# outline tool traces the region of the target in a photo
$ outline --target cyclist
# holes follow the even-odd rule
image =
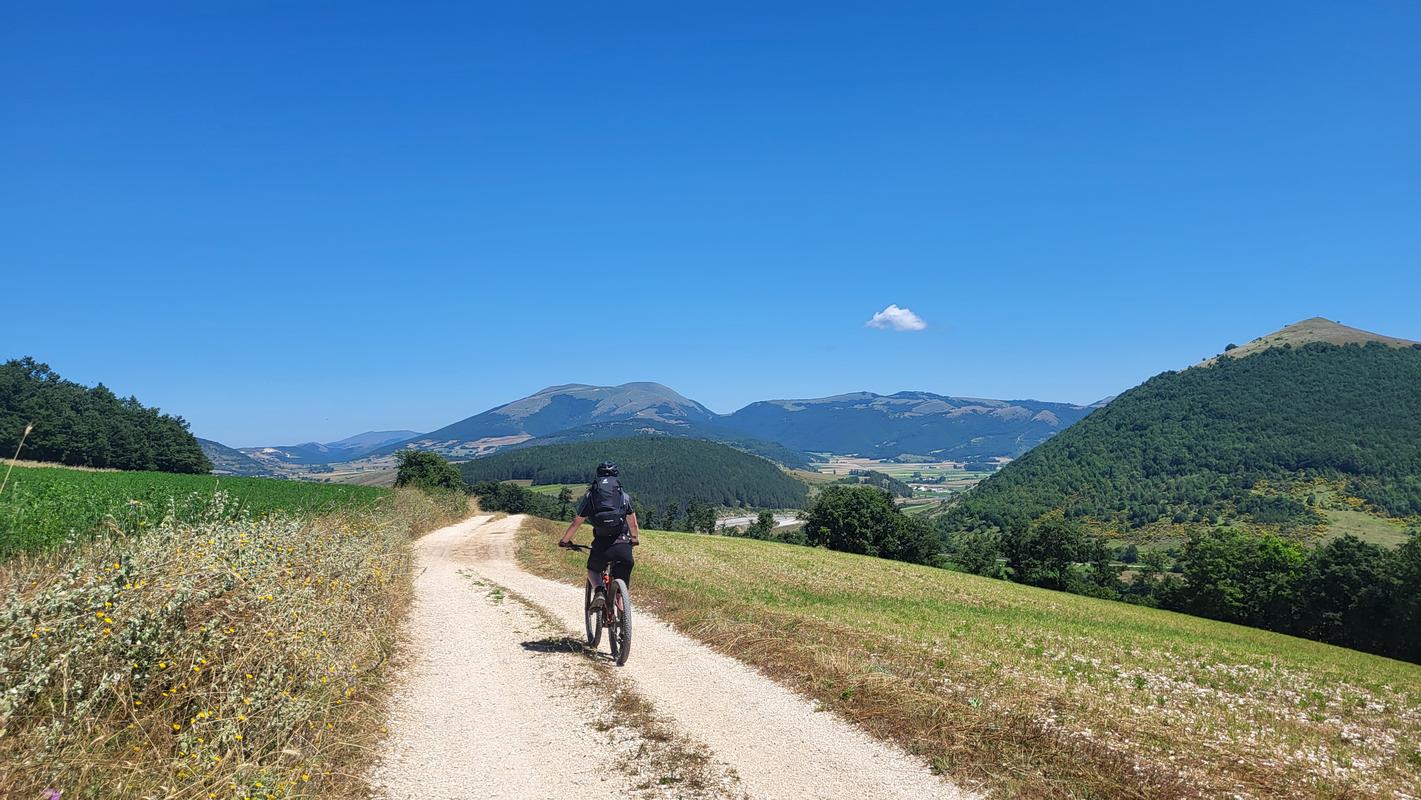
[[[559,542],[559,546],[571,545],[575,533],[586,520],[591,520],[595,532],[586,565],[587,578],[594,591],[592,608],[602,608],[605,604],[605,590],[602,580],[602,571],[613,561],[612,577],[622,579],[629,587],[631,574],[634,564],[632,547],[639,543],[639,526],[630,495],[620,486],[618,465],[608,461],[597,466],[596,478],[580,502],[573,520]]]

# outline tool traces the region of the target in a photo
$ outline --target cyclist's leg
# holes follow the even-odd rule
[[[586,567],[588,583],[596,590],[603,587],[602,572],[606,567],[609,559],[609,542],[594,540],[589,551]]]
[[[606,558],[614,561],[611,574],[613,578],[620,579],[630,587],[631,574],[634,566],[633,548],[629,542],[620,542],[607,549]]]

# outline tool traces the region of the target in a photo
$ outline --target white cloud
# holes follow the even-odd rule
[[[895,304],[890,304],[883,310],[874,314],[870,320],[864,324],[868,327],[901,331],[917,331],[924,330],[928,324],[920,317],[909,309],[899,307]]]

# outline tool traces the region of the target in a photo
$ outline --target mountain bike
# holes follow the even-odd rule
[[[628,588],[624,580],[611,578],[612,566],[622,562],[615,560],[610,560],[601,573],[605,592],[605,602],[601,609],[594,608],[592,602],[594,594],[593,587],[584,580],[584,612],[587,643],[592,649],[597,650],[604,628],[608,634],[608,642],[612,658],[618,666],[624,665],[630,653],[632,637],[631,612],[632,607]],[[559,546],[581,552],[590,551],[590,547],[573,543]]]

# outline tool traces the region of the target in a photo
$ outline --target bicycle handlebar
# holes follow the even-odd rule
[[[586,552],[592,549],[588,546],[570,542],[566,543],[559,541],[558,545],[560,548],[564,548],[582,552]],[[638,541],[632,541],[628,543],[634,547],[639,545]]]

